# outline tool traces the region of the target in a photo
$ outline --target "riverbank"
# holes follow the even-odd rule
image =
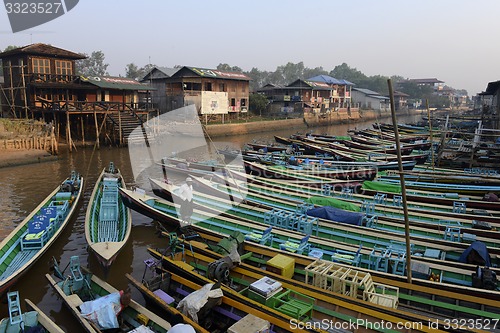
[[[349,123],[354,124],[371,120],[375,121],[379,121],[383,119],[387,119],[391,117],[391,111],[360,110],[359,113],[349,116],[346,113],[345,117],[336,114],[329,116],[312,115],[307,117],[301,118],[270,120],[241,123],[233,123],[206,125],[206,132],[212,137],[220,137],[249,134],[267,132],[286,129],[295,130],[302,130],[305,128],[314,128]],[[409,110],[397,115],[400,116],[418,115],[424,112],[423,110]]]
[[[52,155],[46,151],[40,150],[20,150],[0,149],[0,168],[24,165],[28,164],[39,163],[57,160],[59,156]]]

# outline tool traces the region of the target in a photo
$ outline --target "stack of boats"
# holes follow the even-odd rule
[[[54,260],[55,274],[46,278],[89,333],[118,327],[125,332],[166,332],[177,323],[195,332],[442,331],[459,330],[494,331],[500,319],[500,293],[498,280],[500,257],[500,202],[496,194],[500,193],[500,177],[495,170],[478,169],[456,170],[438,168],[428,163],[435,143],[428,140],[429,134],[416,127],[400,127],[407,132],[401,135],[402,167],[407,189],[404,201],[393,133],[380,123],[373,130],[357,131],[349,136],[295,135],[290,138],[277,137],[274,145],[249,143],[244,151],[219,150],[229,162],[241,156],[242,164],[167,157],[158,162],[166,178],[149,180],[154,196],[141,189],[128,190],[119,170],[112,164],[99,175],[87,207],[85,229],[88,246],[107,270],[132,232],[130,208],[158,221],[167,240],[164,249],[148,249],[152,257],[144,261],[145,270],[141,280],[128,274],[127,278],[161,313],[154,313],[130,299],[130,291],[118,291],[80,266],[78,257],[73,257],[62,272]],[[15,230],[12,237],[0,243],[3,289],[7,288],[55,238],[69,218],[81,194],[83,179],[73,174]],[[176,175],[192,178],[193,212],[189,220],[178,217],[187,187],[172,184]],[[10,323],[18,321],[14,305],[10,314]],[[405,233],[405,211],[410,231]]]
[[[408,159],[403,173],[408,185],[406,207],[404,207],[397,164],[390,150],[390,137],[386,134],[371,148],[358,146],[354,137],[296,136],[290,139],[276,138],[288,146],[248,144],[247,151],[220,151],[229,160],[241,154],[245,165],[227,167],[221,163],[165,158],[159,163],[167,175],[174,173],[194,179],[193,193],[194,209],[189,226],[178,218],[179,188],[166,179],[149,179],[155,196],[148,195],[145,191],[119,190],[125,204],[176,232],[165,233],[169,241],[166,249],[150,249],[153,259],[146,266],[153,276],[140,282],[128,276],[145,296],[166,308],[182,299],[178,286],[188,284],[192,291],[211,281],[219,285],[224,296],[221,304],[214,306],[209,326],[218,331],[244,320],[244,313],[267,320],[276,329],[292,330],[291,323],[307,330],[327,330],[357,321],[359,329],[384,330],[369,324],[383,321],[391,323],[421,323],[415,330],[427,330],[432,323],[434,329],[446,331],[449,320],[460,318],[494,323],[500,319],[500,293],[496,276],[499,272],[500,205],[494,193],[500,193],[497,183],[500,178],[495,171],[438,169],[422,162],[429,158],[432,145],[423,134],[402,136]],[[404,208],[409,216],[409,244],[406,243]],[[339,326],[321,326],[324,319]]]

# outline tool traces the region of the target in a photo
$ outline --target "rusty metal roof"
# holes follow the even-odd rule
[[[223,71],[215,69],[209,69],[205,68],[184,66],[180,69],[174,74],[173,73],[172,78],[179,77],[184,77],[194,76],[210,78],[224,79],[245,81],[249,81],[252,79],[244,74],[240,72]]]
[[[35,43],[37,44],[32,44],[7,51],[0,54],[0,58],[4,58],[10,56],[19,54],[32,55],[41,55],[51,57],[70,59],[78,60],[87,58],[85,55],[79,54],[50,45],[41,43]]]
[[[81,76],[82,82],[87,82],[94,85],[104,89],[125,90],[156,90],[156,89],[148,85],[140,83],[131,78],[119,77],[104,76],[96,77],[91,77],[93,76],[87,77]]]

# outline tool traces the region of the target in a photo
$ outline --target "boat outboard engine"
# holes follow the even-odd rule
[[[229,256],[227,256],[208,264],[207,273],[207,277],[212,280],[215,280],[223,282],[228,282],[229,278],[230,271],[234,266],[233,262]]]
[[[61,186],[60,188],[62,192],[72,192],[76,189],[75,188],[72,181],[68,180],[66,180]]]

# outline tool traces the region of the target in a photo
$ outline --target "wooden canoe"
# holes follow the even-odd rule
[[[85,224],[85,236],[90,248],[104,267],[109,267],[112,263],[129,238],[131,231],[132,224],[130,211],[124,204],[118,192],[118,188],[126,188],[124,180],[119,170],[115,168],[112,161],[107,169],[103,169],[96,182],[86,211]]]
[[[4,293],[13,284],[36,262],[55,241],[60,235],[69,222],[75,211],[82,194],[83,186],[83,178],[73,171],[69,178],[68,178],[51,193],[6,237],[0,242],[0,294]]]

